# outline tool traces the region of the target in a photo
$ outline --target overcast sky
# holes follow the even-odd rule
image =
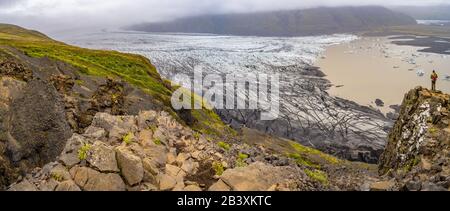
[[[74,29],[79,28],[95,27],[100,28],[108,28],[136,23],[158,21],[191,15],[214,13],[247,12],[287,9],[292,9],[309,7],[322,6],[359,5],[432,5],[446,3],[450,3],[450,0],[396,0],[392,1],[384,0],[0,0],[0,22],[4,22],[18,24],[22,26],[40,30],[44,32],[51,32],[57,29],[64,30],[70,28]]]

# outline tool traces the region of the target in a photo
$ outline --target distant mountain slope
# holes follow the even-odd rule
[[[438,6],[427,6],[425,7],[411,6],[393,7],[392,10],[400,12],[411,16],[418,20],[450,20],[450,5],[440,5]]]
[[[269,12],[265,12],[248,14],[208,15],[178,19],[170,22],[154,23],[147,23],[129,27],[128,29],[141,31],[154,32],[168,32],[201,33],[226,34],[250,36],[301,36],[340,33],[346,33],[366,30],[379,27],[390,26],[416,24],[414,19],[406,15],[394,12],[383,7],[373,6],[367,6],[365,7],[338,7],[332,8],[328,7],[300,10]]]

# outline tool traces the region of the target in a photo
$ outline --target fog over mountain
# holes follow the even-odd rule
[[[381,27],[405,25],[413,25],[417,23],[412,17],[392,11],[386,8],[378,6],[361,6],[359,7],[324,7],[308,9],[270,12],[246,13],[223,15],[206,15],[179,19],[172,21],[157,23],[142,24],[129,27],[129,29],[150,32],[171,32],[194,33],[203,33],[250,36],[303,36],[318,35],[340,33],[348,33],[373,29]]]
[[[392,7],[393,10],[398,11],[411,16],[419,20],[450,20],[450,5],[440,5],[436,6],[424,6],[420,7],[416,6],[400,6]]]
[[[373,5],[393,6],[404,5],[414,5],[418,6],[443,4],[449,2],[446,0],[403,0],[395,1],[373,0],[362,1],[358,0],[276,0],[229,0],[225,1],[221,0],[173,0],[169,1],[147,0],[98,0],[94,1],[86,0],[0,0],[0,22],[4,22],[16,24],[31,28],[40,30],[48,33],[63,30],[86,28],[94,28],[94,29],[115,27],[146,22],[156,22],[167,21],[185,17],[212,14],[247,13],[267,11],[287,10],[309,8],[321,6],[350,6]]]

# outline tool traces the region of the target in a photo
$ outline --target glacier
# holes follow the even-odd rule
[[[264,122],[257,120],[258,111],[240,110],[221,110],[217,111],[224,121],[235,128],[244,126],[257,129],[267,133],[289,138],[349,160],[356,160],[375,163],[384,148],[388,130],[392,123],[379,112],[347,100],[331,96],[326,91],[331,85],[320,70],[314,67],[315,61],[322,56],[328,46],[345,43],[358,39],[356,35],[344,34],[304,37],[261,37],[227,36],[208,34],[187,34],[149,33],[126,31],[115,31],[113,32],[87,33],[81,35],[69,36],[63,39],[67,43],[87,48],[111,50],[142,55],[150,59],[163,77],[174,81],[177,74],[193,75],[194,68],[200,65],[205,73],[212,73],[222,75],[232,73],[237,75],[249,73],[280,74],[280,93],[281,115],[278,120]],[[237,97],[245,97],[246,92],[241,90]],[[256,93],[247,93],[248,96]]]

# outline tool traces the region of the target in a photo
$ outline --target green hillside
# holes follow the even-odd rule
[[[176,113],[171,107],[170,97],[174,89],[167,80],[162,79],[156,69],[147,58],[138,55],[122,53],[115,51],[93,50],[71,46],[61,42],[56,41],[38,32],[25,29],[17,26],[6,24],[0,24],[0,61],[5,55],[14,56],[14,52],[9,49],[11,48],[16,49],[31,57],[40,58],[46,57],[64,62],[75,67],[83,74],[103,77],[118,78],[140,88],[155,99],[163,104],[165,110],[178,117]],[[211,110],[204,109],[202,110],[193,110],[191,115],[194,119],[192,127],[199,131],[211,134],[220,134],[224,131],[233,131],[225,126],[217,115]]]

